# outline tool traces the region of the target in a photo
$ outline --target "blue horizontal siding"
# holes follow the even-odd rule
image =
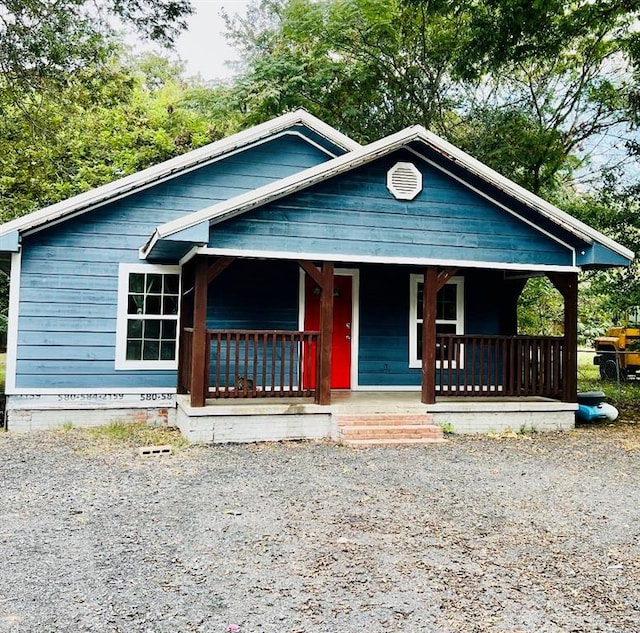
[[[138,251],[158,225],[322,162],[328,158],[323,152],[296,136],[286,136],[198,169],[24,238],[23,245],[18,333],[16,387],[21,388],[87,388],[150,387],[173,388],[176,384],[175,371],[115,371],[115,356],[118,270],[120,263],[140,263]],[[284,315],[264,293],[254,308],[254,316],[274,314],[263,320],[266,327],[280,328],[292,323],[291,316],[297,309],[297,289]],[[226,273],[219,280],[223,284]]]
[[[38,341],[38,335],[45,332],[58,336],[63,335],[68,335],[72,338],[78,328],[83,332],[95,333],[115,332],[116,322],[116,318],[92,318],[85,316],[75,316],[69,315],[65,317],[42,316],[38,315],[29,319],[28,322],[20,332],[20,336],[19,340],[25,344],[29,344],[28,340]]]
[[[409,344],[410,274],[415,273],[422,274],[423,270],[409,267],[370,265],[360,267],[360,323],[358,380],[360,386],[405,387],[419,386],[421,382],[421,368],[409,368]],[[465,334],[513,334],[511,330],[504,330],[503,321],[510,325],[511,319],[505,319],[505,315],[515,317],[516,301],[509,284],[498,271],[462,271],[458,274],[465,277]]]
[[[208,327],[214,329],[265,329],[298,330],[299,267],[295,262],[259,261],[244,261],[240,260],[233,263],[209,288],[209,302],[207,318]]]
[[[411,161],[420,166],[423,174],[424,190],[412,201],[395,200],[386,187],[386,172],[397,160],[407,160],[407,155],[401,152],[314,186],[212,227],[209,242],[212,247],[317,253],[348,256],[411,257],[426,259],[569,266],[573,265],[572,251],[456,181],[412,157]]]
[[[420,385],[421,371],[409,369],[409,317],[410,295],[410,269],[401,267],[364,266],[360,270],[360,321],[358,383],[362,386],[403,386]]]
[[[284,330],[291,331],[298,331],[299,266],[294,262],[254,261],[235,261],[210,287],[207,320],[208,327],[214,329]],[[242,368],[235,368],[235,347],[230,355],[229,380],[230,384],[226,384],[226,370],[217,384],[221,387],[234,386],[236,374],[244,375],[244,346],[239,347]],[[267,351],[267,358],[263,359],[262,348],[258,346],[258,367],[262,367],[261,363],[266,360],[268,368],[271,357],[271,351]],[[216,385],[214,373],[216,365],[216,357],[212,348],[210,384]],[[260,375],[257,386],[262,389],[280,385],[279,373],[274,384],[262,384]],[[227,358],[223,352],[220,356],[219,362],[224,369]],[[290,370],[288,364],[285,368],[285,385],[288,381]],[[250,361],[247,376],[251,376],[253,371],[253,361]],[[276,349],[276,357],[279,357],[280,350]],[[249,358],[252,359],[253,349]]]
[[[119,372],[105,379],[105,367],[97,367],[95,374],[81,373],[74,373],[70,370],[65,373],[56,373],[55,368],[60,365],[60,360],[40,365],[36,374],[25,371],[21,371],[19,388],[36,390],[45,388],[50,389],[101,389],[105,388],[116,389],[150,389],[157,388],[171,390],[176,388],[176,377],[175,372]],[[43,376],[47,378],[43,386]],[[93,364],[95,361],[86,361]]]

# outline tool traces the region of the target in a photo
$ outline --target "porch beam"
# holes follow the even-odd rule
[[[441,290],[452,277],[458,272],[458,268],[447,268],[440,271],[437,276],[437,291]]]
[[[299,265],[313,280],[322,290],[323,286],[324,280],[323,274],[314,264],[308,261],[304,260],[298,260]]]
[[[208,376],[205,376],[206,362],[206,338],[207,334],[206,323],[208,276],[209,267],[207,256],[197,256],[195,264],[194,299],[192,349],[191,378],[190,392],[191,396],[190,403],[192,407],[205,407],[208,387]]]
[[[424,273],[423,301],[422,346],[422,388],[421,401],[425,404],[435,404],[436,380],[435,372],[436,360],[436,311],[438,287],[438,276],[437,269],[433,267],[427,267]]]
[[[577,331],[578,309],[578,273],[548,273],[548,278],[561,294],[564,300],[564,357],[563,390],[562,401],[572,403],[577,402]]]
[[[316,404],[327,405],[331,403],[331,375],[334,301],[334,263],[325,261],[322,266],[322,280],[320,302],[320,334],[318,367],[316,383]]]
[[[207,281],[210,285],[229,265],[235,261],[236,257],[223,256],[218,258],[215,262],[208,267],[207,276]]]

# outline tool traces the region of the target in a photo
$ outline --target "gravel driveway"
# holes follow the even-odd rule
[[[0,631],[156,633],[241,631],[304,632],[552,632],[640,632],[640,427],[625,426],[528,437],[494,438],[454,437],[448,444],[423,448],[352,450],[322,442],[186,448],[171,457],[138,457],[133,446],[98,443],[79,431],[24,435],[0,434]]]

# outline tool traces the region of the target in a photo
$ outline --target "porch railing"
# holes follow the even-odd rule
[[[208,330],[206,336],[205,373],[208,398],[310,397],[315,395],[315,382],[319,331],[239,330]],[[189,363],[182,368],[181,373],[187,385],[190,380],[192,328],[185,328],[182,344],[188,348],[181,355],[181,362]]]
[[[539,396],[558,398],[562,396],[565,355],[563,337],[438,335],[436,353],[437,391],[440,395],[477,397],[486,396]]]
[[[436,341],[436,393],[441,396],[470,397],[540,396],[554,398],[562,397],[565,358],[564,341],[561,337],[438,335]],[[208,330],[206,337],[205,367],[206,393],[213,398],[314,397],[317,372],[319,331],[237,330]],[[188,392],[191,382],[192,328],[185,328],[181,339],[180,372],[182,393]]]

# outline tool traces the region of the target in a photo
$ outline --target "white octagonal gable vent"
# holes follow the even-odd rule
[[[406,162],[398,162],[388,171],[387,178],[387,187],[394,197],[401,200],[412,200],[422,191],[422,174],[414,164]]]

